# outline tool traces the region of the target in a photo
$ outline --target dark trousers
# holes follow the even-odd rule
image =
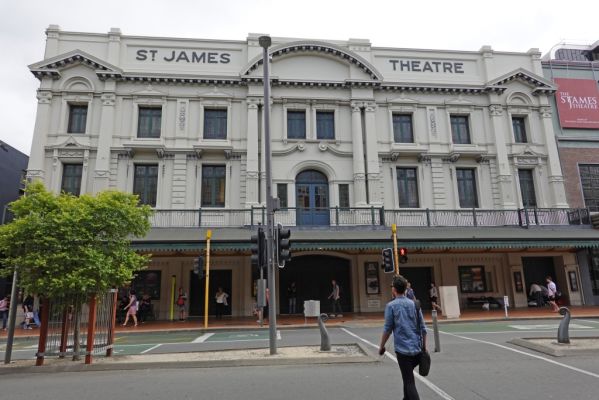
[[[332,299],[332,314],[342,314],[341,304],[340,303],[340,299]]]
[[[2,329],[6,329],[7,324],[8,312],[9,314],[8,310],[4,310],[6,311],[0,311],[0,317],[2,320]]]
[[[225,307],[224,303],[216,303],[216,318],[219,319],[223,317]]]
[[[396,352],[397,359],[402,376],[403,386],[404,395],[403,400],[420,400],[416,387],[413,369],[418,365],[419,361],[419,355],[410,356],[401,354]]]

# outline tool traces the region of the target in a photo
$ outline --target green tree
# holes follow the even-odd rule
[[[110,288],[122,286],[131,280],[135,271],[145,268],[149,261],[149,256],[140,255],[131,249],[130,238],[144,236],[150,228],[149,220],[152,210],[147,206],[139,206],[137,196],[116,191],[104,191],[95,196],[87,195],[75,196],[65,193],[58,195],[48,192],[40,182],[27,185],[25,196],[9,205],[16,218],[10,223],[0,227],[0,253],[5,269],[1,272],[5,275],[11,274],[15,267],[19,267],[20,285],[25,291],[53,299],[62,298],[76,298],[87,299],[90,295],[104,293]]]

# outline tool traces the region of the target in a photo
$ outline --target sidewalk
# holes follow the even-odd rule
[[[116,335],[132,332],[162,332],[192,330],[203,331],[205,321],[201,318],[192,318],[186,321],[150,321],[134,327],[131,323],[128,327],[116,326]],[[347,313],[339,318],[331,318],[326,322],[326,326],[383,326],[383,312],[375,313]],[[506,321],[504,310],[463,310],[459,319],[447,319],[439,314],[439,324],[471,322]],[[208,323],[208,330],[260,329],[255,317],[225,317],[218,321],[211,316]],[[551,312],[549,308],[531,308],[509,309],[507,320],[556,319],[563,318],[560,314]],[[287,315],[278,315],[277,320],[277,328],[282,329],[312,328],[318,325],[316,318],[305,318],[300,314],[291,316]],[[599,318],[599,306],[574,306],[569,308],[573,318]],[[37,337],[40,329],[26,330],[16,327],[15,336],[20,338],[25,337]],[[425,311],[425,319],[426,323],[431,323],[431,311]],[[6,331],[0,331],[0,340],[6,339]],[[263,328],[267,328],[266,323]]]

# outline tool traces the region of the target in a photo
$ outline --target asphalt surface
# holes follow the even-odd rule
[[[376,364],[299,365],[295,366],[144,370],[130,371],[35,374],[35,376],[9,375],[0,378],[0,399],[80,399],[84,392],[86,400],[113,398],[124,399],[296,399],[401,399],[401,378],[392,354],[388,353],[383,362]],[[422,399],[523,399],[599,399],[599,357],[595,354],[555,358],[506,343],[511,339],[529,337],[555,337],[558,320],[538,321],[517,321],[445,324],[441,326],[441,353],[432,353],[432,373],[426,378],[418,377],[417,386]],[[120,354],[199,351],[235,348],[268,347],[268,331],[223,332],[208,336],[196,332],[129,334],[118,337],[116,350]],[[375,350],[380,339],[381,327],[350,327],[330,329],[332,343],[354,343],[359,341]],[[316,329],[280,330],[279,346],[318,344],[321,337]],[[599,336],[599,319],[572,320],[570,336]],[[29,358],[36,350],[19,348],[19,355]],[[393,349],[390,338],[387,349]]]

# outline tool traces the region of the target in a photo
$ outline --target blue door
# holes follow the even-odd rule
[[[296,196],[297,218],[297,225],[330,225],[328,182],[325,175],[315,170],[306,170],[297,175],[296,180]]]

